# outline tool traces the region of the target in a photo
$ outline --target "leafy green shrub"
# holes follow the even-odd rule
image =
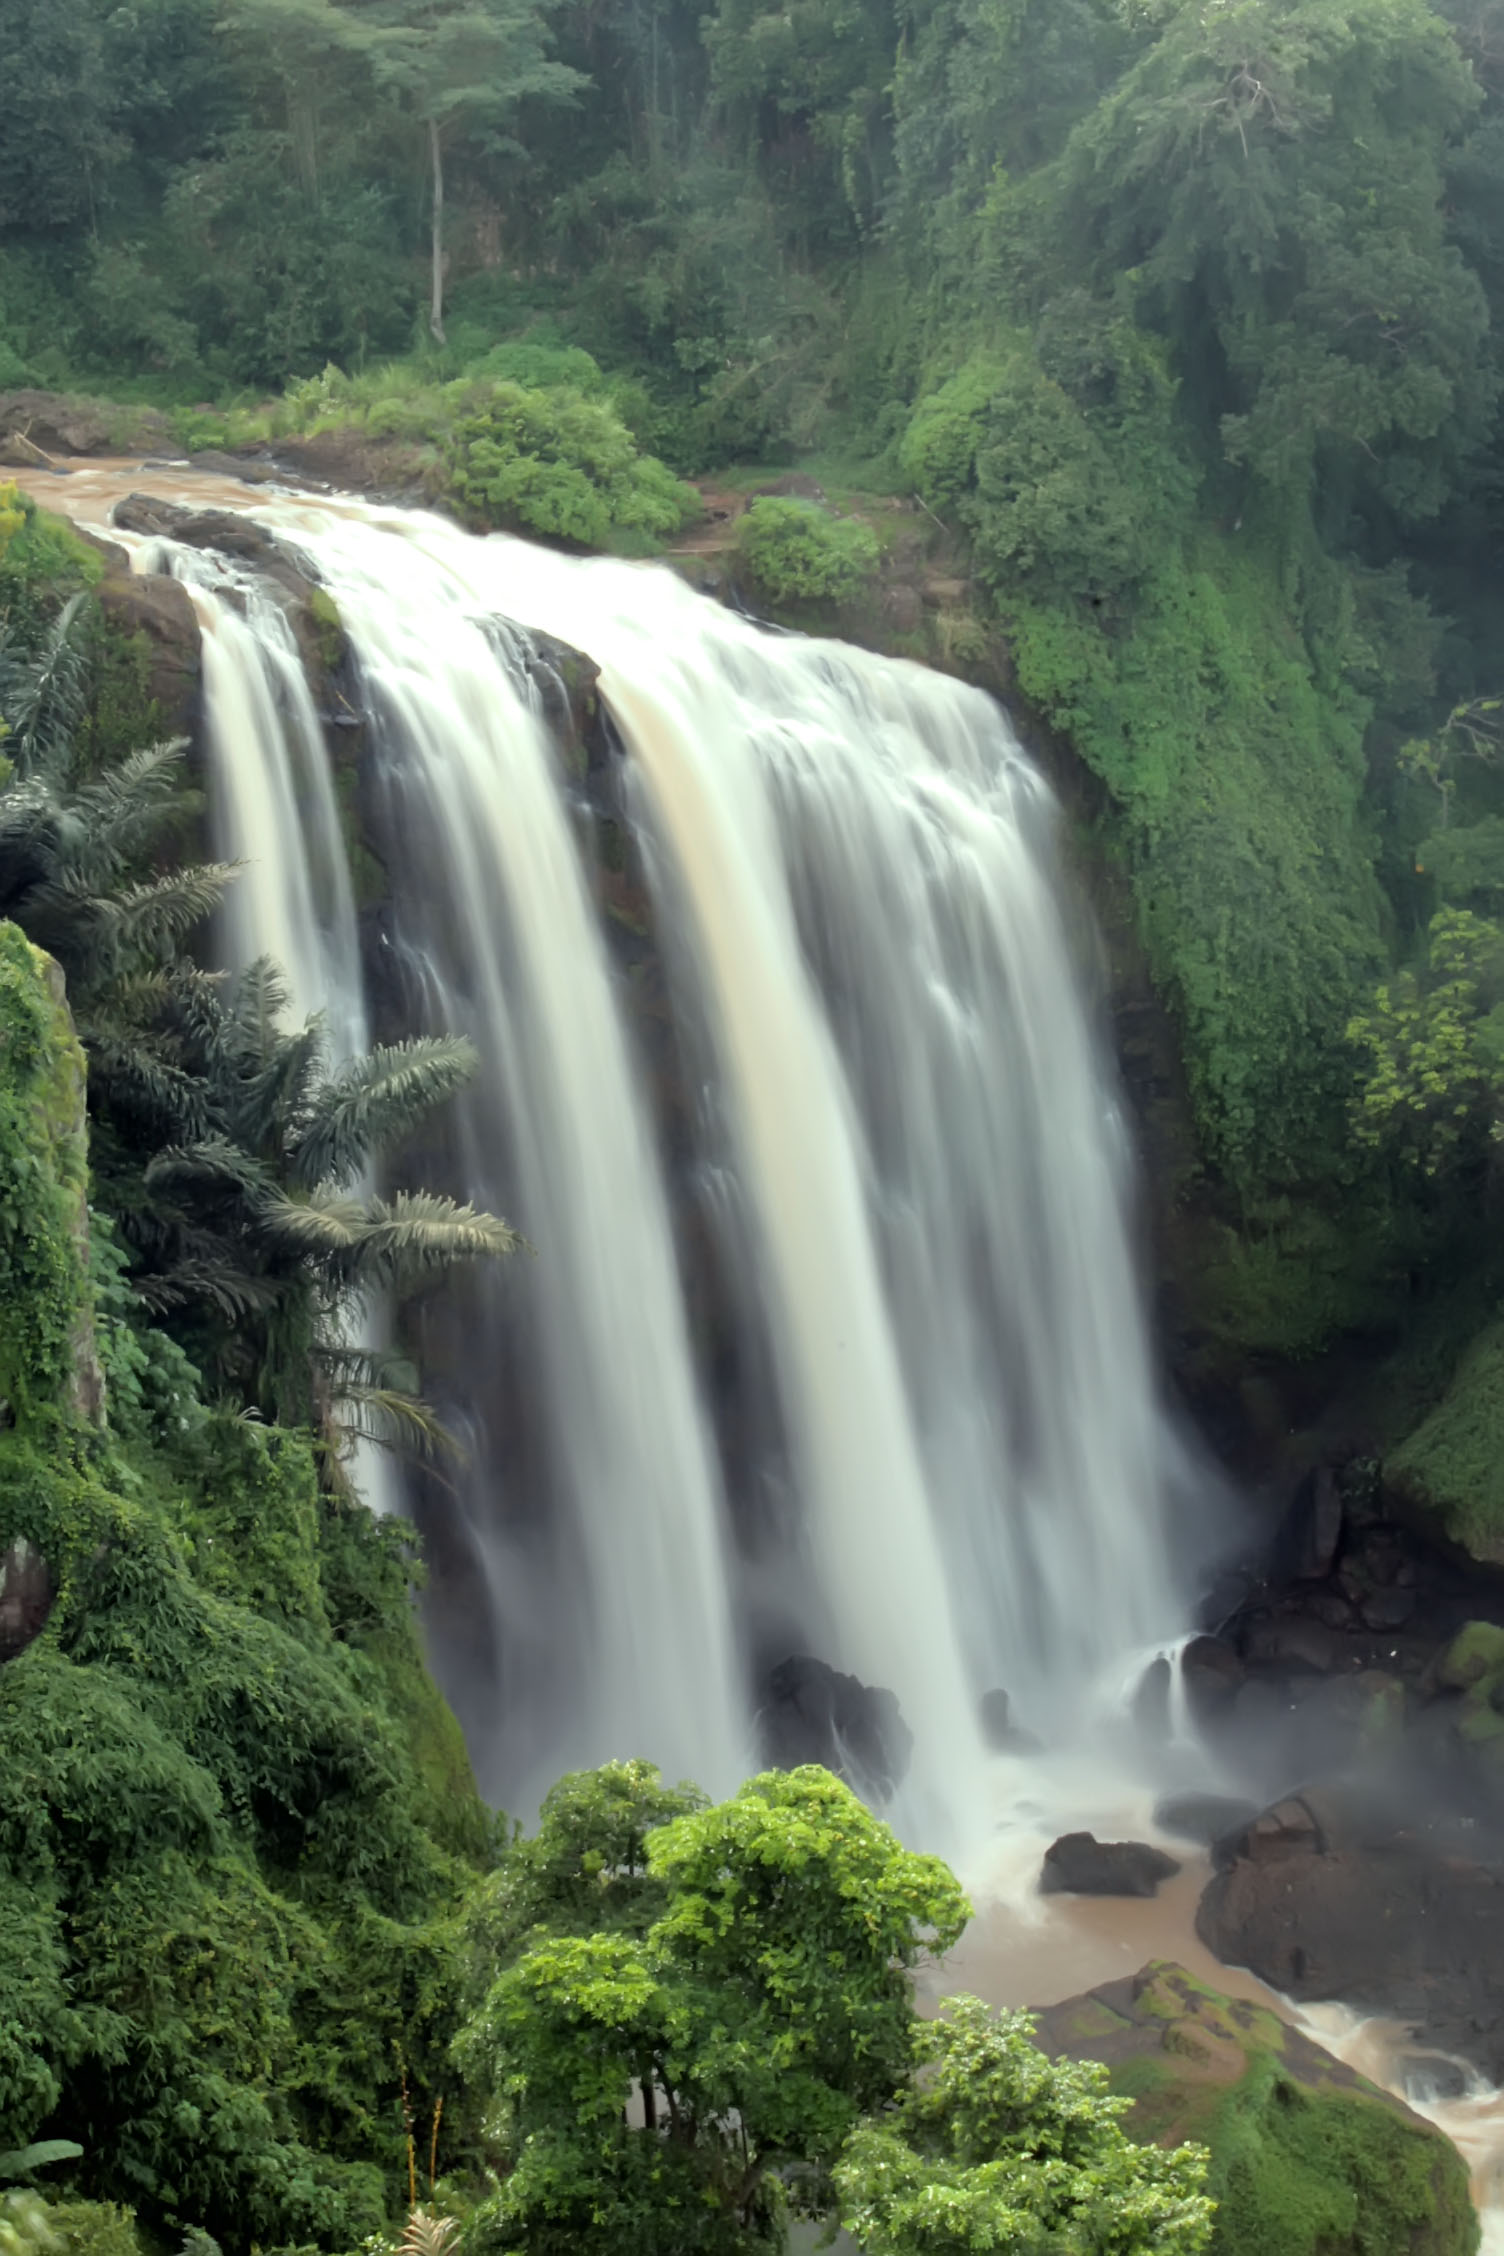
[[[750,581],[761,595],[774,604],[851,601],[858,598],[879,567],[880,546],[872,530],[860,521],[837,519],[811,501],[764,496],[754,501],[737,526],[737,555]]]
[[[1368,1011],[1355,1015],[1347,1029],[1348,1039],[1367,1056],[1368,1071],[1352,1115],[1358,1141],[1391,1154],[1432,1180],[1478,1154],[1504,1100],[1504,928],[1464,910],[1445,909],[1431,919],[1424,975],[1407,972],[1378,986]]]
[[[452,492],[473,518],[484,524],[523,529],[586,547],[607,546],[623,532],[660,540],[678,531],[698,507],[697,496],[654,459],[640,455],[624,423],[611,407],[569,388],[532,392],[515,383],[498,383],[475,411],[458,421],[447,450]]]

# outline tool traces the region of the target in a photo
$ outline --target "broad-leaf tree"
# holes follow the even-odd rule
[[[529,1944],[496,1979],[460,2045],[469,2076],[494,2093],[505,2178],[473,2224],[477,2248],[527,2248],[532,2256],[645,2256],[671,2246],[679,2256],[743,2256],[780,2246],[787,2204],[829,2209],[828,2173],[848,2132],[906,2080],[914,2054],[910,1971],[927,1951],[950,1947],[969,1915],[959,1884],[938,1860],[913,1854],[829,1772],[816,1768],[757,1776],[716,1807],[683,1807],[684,1790],[665,1791],[647,1765],[628,1765],[563,1783],[545,1816],[543,1854],[520,1842],[511,1853],[518,1879],[481,1917],[481,1933],[510,1898],[524,1918],[539,1915]]]
[[[1032,2020],[1021,2012],[995,2014],[977,1998],[950,1999],[939,2018],[915,2033],[918,2070],[889,2112],[854,2131],[834,2172],[842,2220],[868,2256],[959,2256],[1010,2251],[1046,2256],[1195,2256],[1209,2246],[1215,2205],[1204,2193],[1207,2151],[1191,2144],[1168,2150],[1131,2143],[1118,2120],[1133,2103],[1109,2095],[1107,2070],[1096,2062],[1051,2061],[1031,2042]]]
[[[444,342],[445,251],[444,247],[445,159],[448,146],[463,133],[483,133],[493,149],[507,146],[507,132],[521,101],[568,101],[585,82],[579,72],[551,58],[545,8],[536,0],[355,0],[345,12],[370,40],[369,59],[377,82],[396,102],[403,117],[422,134],[430,177],[430,331],[437,342]]]

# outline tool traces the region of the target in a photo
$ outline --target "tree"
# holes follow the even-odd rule
[[[431,181],[430,330],[436,341],[444,343],[444,196],[446,147],[464,128],[480,128],[497,138],[521,101],[567,102],[584,83],[581,73],[548,57],[548,28],[540,0],[417,0],[355,0],[346,12],[370,38],[369,55],[377,82],[395,96],[403,113],[421,128]]]
[[[467,1040],[441,1037],[382,1046],[336,1067],[321,1016],[294,1030],[284,1026],[287,991],[276,966],[261,958],[228,990],[212,977],[175,981],[162,998],[161,1086],[142,1076],[141,1097],[159,1107],[139,1200],[120,1219],[135,1256],[132,1284],[150,1310],[187,1313],[189,1345],[207,1371],[280,1423],[313,1423],[336,1448],[335,1405],[400,1413],[403,1390],[384,1386],[374,1360],[347,1345],[348,1320],[375,1294],[398,1301],[460,1262],[508,1254],[520,1243],[508,1224],[428,1191],[373,1197],[363,1190],[373,1164],[470,1077],[476,1060]],[[420,1405],[408,1401],[409,1419],[425,1431]]]
[[[564,1782],[545,1813],[542,1851],[517,1843],[508,1856],[521,1877],[492,1891],[539,1916],[526,1945],[498,1975],[460,2041],[459,2058],[472,2079],[496,2094],[495,2130],[506,2175],[472,2227],[478,2248],[528,2247],[531,2256],[646,2256],[672,2245],[676,2256],[742,2256],[779,2247],[787,2205],[829,2209],[827,2173],[863,2112],[883,2105],[907,2078],[914,2053],[910,1973],[926,1950],[950,1947],[969,1914],[959,1886],[939,1860],[910,1854],[837,1778],[818,1768],[762,1775],[713,1808],[685,1789],[678,1814],[660,1819],[665,1791],[649,1765],[627,1765]],[[640,2125],[627,2120],[635,2088]],[[581,1931],[597,1905],[601,1923]]]
[[[952,2256],[1012,2250],[1038,2256],[1195,2256],[1209,2246],[1215,2205],[1203,2192],[1209,2156],[1203,2148],[1187,2144],[1168,2152],[1130,2142],[1118,2120],[1133,2103],[1109,2095],[1107,2070],[1095,2062],[1050,2061],[1030,2041],[1033,2023],[1026,2013],[994,2014],[975,1997],[957,1997],[915,2035],[920,2070],[888,2113],[853,2132],[833,2173],[843,2222],[869,2256]]]
[[[1448,239],[1445,170],[1448,147],[1474,114],[1479,91],[1447,28],[1422,0],[1359,0],[1337,9],[1320,0],[1227,0],[1223,6],[1173,6],[1160,38],[1075,132],[1062,159],[1059,259],[1085,258],[1106,290],[1127,274],[1142,315],[1171,339],[1191,415],[1268,489],[1318,503],[1324,525],[1341,532],[1354,502],[1413,520],[1437,510],[1468,451],[1485,435],[1494,388],[1485,348],[1488,312],[1481,287]]]
[[[1425,965],[1418,971],[1406,969],[1378,986],[1369,1009],[1349,1021],[1347,1039],[1368,1058],[1368,1073],[1353,1107],[1353,1130],[1358,1143],[1394,1156],[1403,1170],[1429,1182],[1452,1176],[1500,1138],[1504,1087],[1504,927],[1464,910],[1443,908],[1430,922]]]

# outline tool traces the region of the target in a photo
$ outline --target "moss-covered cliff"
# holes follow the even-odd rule
[[[449,1919],[491,1836],[452,1720],[426,1676],[416,1640],[403,1531],[321,1494],[307,1439],[206,1406],[184,1356],[135,1318],[104,1239],[88,1259],[81,1062],[54,976],[13,927],[0,927],[0,1385],[0,1568],[31,1596],[0,1618],[0,2148],[51,2135],[81,2143],[76,2190],[131,2203],[155,2227],[207,2226],[229,2249],[288,2241],[348,2246],[380,2225],[406,2178],[403,2096],[427,2121],[446,2083],[442,2062],[457,2008],[457,1949]],[[82,1383],[96,1336],[108,1384],[103,1409]]]

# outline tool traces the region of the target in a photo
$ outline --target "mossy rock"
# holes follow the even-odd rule
[[[1495,1321],[1479,1333],[1465,1353],[1440,1401],[1385,1462],[1386,1477],[1396,1489],[1439,1519],[1445,1532],[1482,1561],[1504,1564],[1504,1321]]]
[[[1212,2256],[1473,2256],[1480,2236],[1462,2157],[1440,2131],[1351,2070],[1265,2007],[1225,1997],[1175,1965],[1155,1961],[1137,1974],[1051,2008],[1040,2017],[1037,2038],[1044,2051],[1106,2062],[1113,2090],[1135,2103],[1124,2127],[1142,2141],[1171,2146],[1191,2139],[1206,2144],[1212,2156],[1207,2189],[1218,2201]]]
[[[1504,1676],[1504,1628],[1491,1622],[1475,1621],[1467,1624],[1457,1635],[1437,1666],[1437,1680],[1445,1688],[1468,1691],[1490,1679]]]
[[[102,1382],[94,1352],[88,1272],[87,1163],[84,1060],[66,1003],[61,971],[13,925],[0,923],[0,1390],[10,1422],[23,1424],[66,1407],[82,1415],[97,1416],[102,1403]]]

